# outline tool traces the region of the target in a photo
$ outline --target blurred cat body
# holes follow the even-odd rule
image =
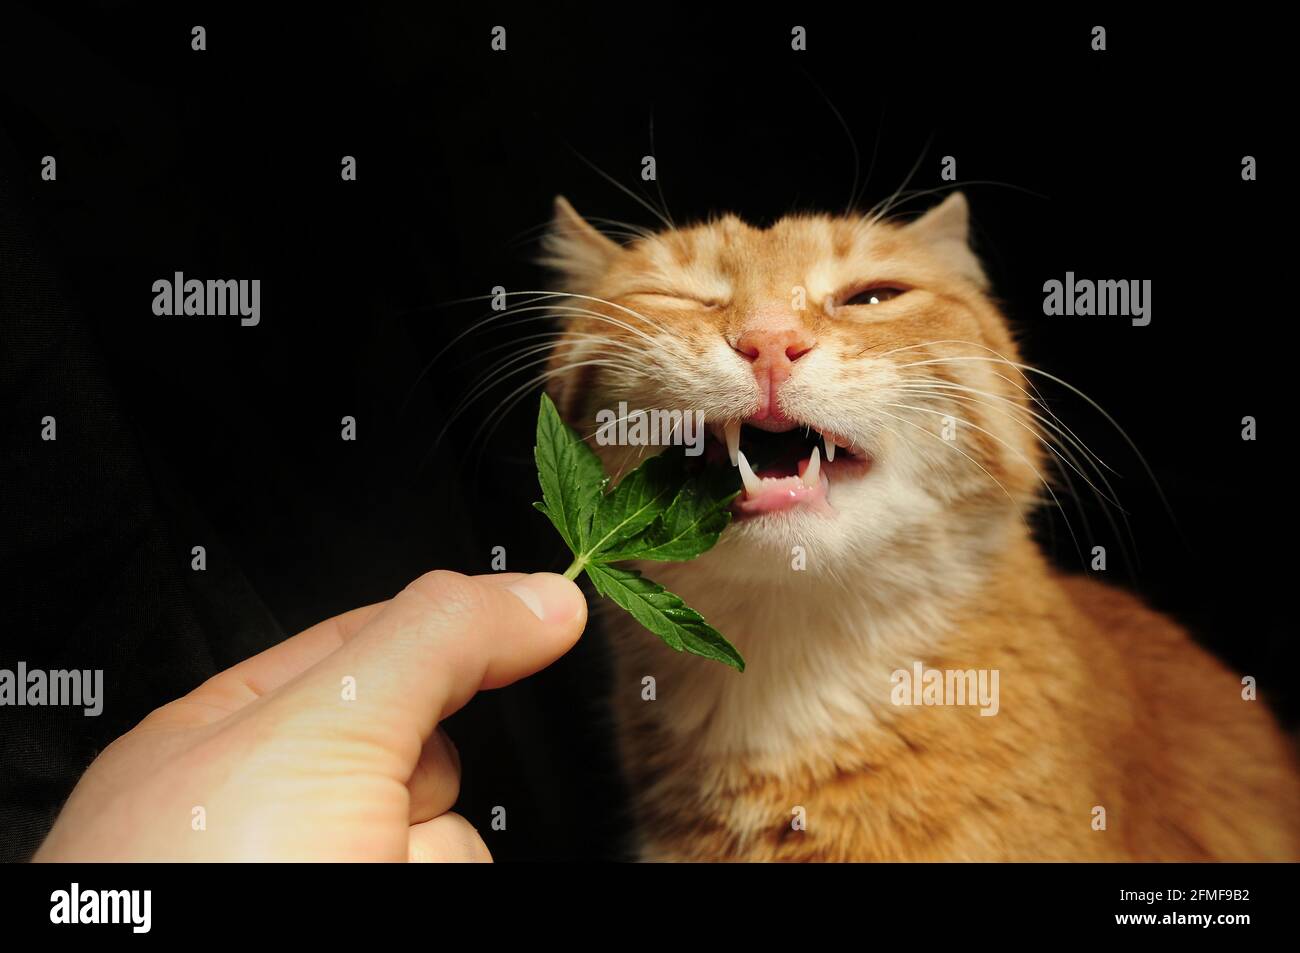
[[[561,275],[563,333],[549,360],[550,389],[562,413],[586,435],[598,411],[619,405],[700,410],[716,439],[743,422],[741,434],[801,429],[825,435],[816,505],[753,507],[727,529],[717,546],[692,563],[639,566],[697,610],[736,645],[748,662],[745,673],[672,651],[620,612],[609,616],[616,666],[612,705],[637,823],[638,855],[649,860],[1294,860],[1300,858],[1300,787],[1293,748],[1261,702],[1244,700],[1241,681],[1167,619],[1124,591],[1055,570],[1034,544],[1026,517],[1051,491],[1042,476],[1046,454],[1060,455],[1075,483],[1104,489],[1102,472],[1079,460],[1087,450],[1041,403],[968,239],[967,202],[957,193],[914,222],[899,225],[882,217],[789,216],[762,230],[729,217],[616,245],[559,199],[546,259]],[[1001,699],[992,718],[972,704],[898,705],[895,672],[996,671]],[[611,474],[627,472],[646,451],[644,447],[594,446]]]

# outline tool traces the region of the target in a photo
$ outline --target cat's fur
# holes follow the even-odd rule
[[[1261,702],[1243,700],[1241,682],[1173,623],[1120,590],[1054,570],[1032,540],[1024,517],[1043,498],[1043,428],[1015,342],[968,241],[967,205],[959,193],[906,226],[870,217],[790,216],[762,230],[730,217],[615,245],[559,200],[546,256],[562,277],[564,334],[551,357],[551,391],[569,422],[591,435],[597,408],[699,408],[711,425],[753,414],[760,401],[751,367],[733,345],[748,326],[793,324],[817,342],[792,367],[777,396],[786,415],[848,438],[874,460],[862,478],[829,482],[833,516],[798,509],[733,523],[715,548],[692,563],[641,567],[699,611],[737,646],[749,663],[745,673],[668,649],[621,612],[610,616],[617,672],[612,694],[626,775],[635,800],[639,855],[649,859],[849,860],[1275,860],[1300,858],[1300,786],[1293,749]],[[975,707],[904,707],[891,703],[891,674],[920,660],[927,668],[1000,671],[1000,711],[987,718]],[[870,308],[839,306],[849,291],[875,282],[897,284],[907,293]],[[596,447],[610,473],[626,472],[645,448]],[[960,421],[955,442],[938,436],[945,415]],[[807,569],[792,569],[794,546],[806,553]],[[643,698],[643,677],[655,677],[655,700]]]

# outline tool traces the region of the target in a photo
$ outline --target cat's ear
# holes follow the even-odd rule
[[[541,263],[559,273],[568,284],[580,287],[588,285],[603,275],[621,250],[619,246],[583,219],[563,196],[557,196],[554,202],[554,216],[549,230],[543,239]]]
[[[942,259],[945,265],[974,282],[982,289],[989,288],[989,282],[977,257],[970,246],[969,237],[969,208],[967,200],[961,192],[954,192],[942,202],[906,226],[907,231],[930,246]]]

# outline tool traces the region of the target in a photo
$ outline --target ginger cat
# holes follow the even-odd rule
[[[1243,700],[1241,682],[1175,624],[1120,590],[1054,570],[1032,540],[1025,516],[1042,499],[1045,454],[1084,450],[1040,403],[969,239],[967,201],[956,193],[909,225],[882,217],[790,216],[763,230],[731,217],[615,243],[584,221],[562,198],[544,248],[566,297],[553,299],[563,324],[548,370],[552,395],[571,424],[590,435],[601,407],[702,409],[712,465],[741,467],[747,487],[718,545],[693,563],[642,566],[723,632],[747,658],[746,672],[672,651],[621,612],[610,615],[616,660],[614,712],[644,860],[1294,860],[1300,857],[1300,782],[1293,748],[1261,702]],[[898,688],[916,670],[997,672],[996,707],[940,692],[940,704],[917,704],[919,688]],[[650,448],[594,446],[611,474],[626,472]],[[744,452],[760,445],[777,461],[756,474]],[[654,676],[656,699],[643,700],[643,677]]]

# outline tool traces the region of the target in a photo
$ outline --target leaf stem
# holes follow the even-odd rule
[[[570,580],[574,580],[581,572],[584,568],[586,563],[586,559],[578,556],[563,573],[564,577]]]

